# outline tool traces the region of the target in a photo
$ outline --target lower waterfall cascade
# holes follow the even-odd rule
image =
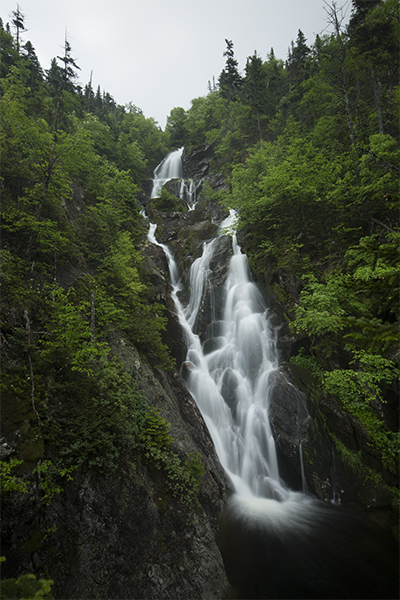
[[[269,419],[270,375],[279,369],[276,334],[269,322],[267,305],[252,279],[246,255],[242,253],[234,229],[235,213],[231,211],[230,216],[219,224],[219,236],[203,244],[203,254],[193,262],[190,271],[190,297],[185,307],[179,299],[183,288],[177,264],[170,249],[156,240],[156,224],[149,224],[148,241],[161,247],[167,256],[172,290],[171,294],[187,348],[186,360],[183,366],[185,382],[199,409],[209,430],[219,459],[232,485],[232,492],[221,525],[220,545],[228,576],[238,598],[392,598],[395,587],[390,574],[395,571],[391,556],[392,548],[390,540],[380,540],[373,526],[332,503],[322,501],[308,494],[306,482],[302,472],[303,491],[292,491],[281,478],[275,445]],[[210,325],[212,342],[207,348],[195,328],[204,292],[209,288],[210,263],[213,257],[218,237],[229,234],[232,240],[232,254],[225,286],[223,308]],[[182,178],[181,149],[171,153],[155,170],[152,198],[157,196],[164,182],[172,178]],[[181,183],[181,196],[188,204],[189,211],[195,209],[196,201],[187,195],[187,187]]]

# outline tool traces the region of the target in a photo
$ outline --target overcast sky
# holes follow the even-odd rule
[[[167,116],[173,107],[180,106],[188,110],[191,99],[206,95],[208,80],[217,79],[224,66],[225,38],[233,41],[235,55],[242,73],[247,58],[256,51],[265,60],[272,46],[277,57],[286,60],[291,40],[296,41],[299,28],[303,31],[309,45],[313,44],[316,35],[326,28],[324,0],[20,0],[19,5],[25,17],[25,24],[28,29],[22,36],[23,42],[31,40],[43,69],[48,69],[52,58],[63,53],[63,46],[66,30],[72,49],[72,56],[80,68],[79,83],[83,86],[88,83],[93,70],[92,87],[96,91],[98,85],[111,94],[118,104],[132,103],[141,108],[146,117],[153,117],[164,129]],[[17,8],[15,0],[1,0],[0,13],[4,23],[10,21],[10,13]],[[338,6],[346,5],[346,0],[339,1]]]

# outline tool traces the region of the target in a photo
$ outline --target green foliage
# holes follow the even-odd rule
[[[163,186],[160,192],[159,197],[152,200],[151,204],[152,208],[164,212],[180,212],[188,210],[187,205],[183,201],[172,194]]]
[[[380,356],[353,351],[354,358],[352,363],[356,368],[347,370],[335,369],[324,374],[323,381],[323,389],[329,393],[335,394],[341,401],[344,407],[357,417],[366,428],[372,444],[381,451],[384,463],[388,469],[396,473],[398,465],[399,437],[397,433],[388,431],[380,417],[375,411],[372,404],[377,401],[383,402],[380,386],[382,382],[389,383],[396,378],[395,364]]]
[[[227,101],[220,96],[219,92],[213,92],[204,97],[199,97],[191,100],[191,107],[187,113],[187,117],[185,122],[185,126],[187,131],[187,144],[197,145],[205,142],[212,143],[215,139],[215,134],[219,134],[220,128],[226,113]]]
[[[139,444],[139,433],[142,429],[147,407],[146,399],[137,389],[135,383],[119,361],[102,359],[89,362],[90,368],[76,374],[73,380],[67,373],[60,382],[55,382],[54,400],[49,405],[49,419],[46,425],[48,440],[57,447],[61,460],[68,466],[78,466],[83,465],[87,468],[96,468],[106,475],[116,470],[123,456],[134,456]]]
[[[103,260],[99,269],[100,275],[100,281],[105,280],[110,288],[115,291],[124,296],[131,296],[136,297],[146,288],[140,279],[137,267],[141,260],[141,256],[138,250],[134,246],[130,232],[124,231],[119,233],[115,243],[108,255]]]
[[[306,370],[311,372],[315,376],[316,381],[320,383],[323,377],[324,371],[322,367],[314,356],[305,354],[304,350],[300,349],[299,353],[297,355],[290,358],[290,362],[295,365]]]
[[[15,578],[5,579],[1,581],[1,600],[12,600],[16,599],[25,600],[38,600],[42,599],[47,600],[52,600],[51,588],[54,582],[52,579],[37,579],[35,575],[31,574],[25,574],[16,579]]]
[[[145,445],[151,448],[161,448],[165,449],[169,448],[173,440],[171,435],[169,433],[169,425],[159,414],[154,407],[151,407],[145,417],[145,426],[144,437]]]
[[[167,323],[161,306],[151,303],[141,268],[140,244],[146,239],[136,195],[149,164],[159,161],[172,146],[211,144],[214,151],[214,168],[228,177],[229,190],[214,197],[236,211],[250,262],[259,271],[278,274],[280,299],[295,315],[293,330],[310,339],[311,356],[299,355],[296,360],[312,369],[321,389],[337,394],[348,411],[360,419],[387,464],[393,465],[393,438],[376,409],[384,399],[398,360],[398,170],[399,148],[398,21],[396,0],[383,0],[355,10],[347,30],[319,36],[309,45],[300,29],[285,63],[270,52],[265,62],[255,54],[248,58],[245,74],[239,74],[231,40],[226,40],[226,64],[219,78],[220,89],[213,88],[207,96],[193,99],[189,110],[172,109],[165,133],[135,105],[118,106],[108,93],[75,86],[75,64],[69,43],[44,77],[31,44],[24,47],[0,26],[2,241],[1,300],[3,367],[1,389],[8,404],[31,415],[35,405],[41,420],[45,445],[52,444],[64,464],[99,468],[104,473],[114,470],[122,456],[148,455],[166,475],[167,485],[183,498],[183,489],[194,489],[202,474],[196,459],[184,466],[170,448],[168,426],[157,417],[122,366],[111,358],[106,336],[119,329],[155,367],[170,368],[173,362],[160,336]],[[181,210],[180,204],[164,190],[157,202],[159,210]],[[279,278],[282,272],[303,284],[299,297]],[[74,273],[75,280],[63,289],[56,283],[65,279],[65,273]],[[8,485],[18,484],[8,472]]]
[[[3,251],[2,306],[4,322],[11,322],[9,310],[22,314],[26,306],[32,306],[37,320],[37,330],[42,329],[45,310],[54,311],[48,303],[44,306],[38,285],[57,277],[59,267],[82,265],[82,258],[93,269],[97,287],[108,287],[114,322],[109,314],[107,326],[121,326],[150,358],[156,364],[171,365],[171,360],[161,340],[160,332],[165,326],[165,319],[154,315],[161,310],[147,303],[147,291],[138,269],[141,259],[137,246],[144,240],[145,234],[136,199],[137,187],[129,173],[118,169],[96,154],[94,142],[106,129],[88,114],[82,121],[75,115],[64,115],[69,132],[58,130],[56,136],[43,118],[33,118],[27,113],[23,94],[24,82],[21,69],[16,68],[9,74],[1,102],[3,116],[1,134],[3,192]],[[56,344],[61,352],[67,337],[76,326],[75,344],[86,343],[90,336],[81,316],[87,310],[75,301],[64,306],[63,313],[51,318],[53,332],[40,343],[47,345],[42,357],[44,359],[53,343],[52,358],[57,354]],[[90,347],[86,345],[74,359],[81,362],[100,350],[100,346]],[[142,115],[136,115],[135,122],[151,129],[154,125],[148,123]],[[58,316],[61,322],[58,330],[54,323]],[[143,335],[143,321],[147,328],[147,336]],[[67,324],[65,335],[61,328]],[[28,279],[31,287],[25,286]]]
[[[50,460],[39,461],[39,462],[33,470],[33,474],[37,474],[38,476],[40,488],[42,493],[41,498],[41,503],[45,505],[50,505],[55,495],[62,492],[63,488],[60,484],[56,483],[55,478],[59,479],[64,477],[68,480],[72,480],[72,476],[71,474],[75,469],[75,467],[67,468],[59,468]]]
[[[348,347],[360,347],[370,352],[378,351],[385,355],[395,357],[398,344],[398,329],[397,324],[399,288],[398,279],[398,262],[399,256],[398,235],[394,233],[380,233],[360,239],[358,245],[349,247],[344,258],[343,272],[337,269],[325,276],[319,283],[314,275],[304,277],[305,285],[300,297],[301,302],[296,311],[296,317],[293,326],[296,331],[316,336],[343,331]]]
[[[313,275],[309,275],[306,287],[301,293],[299,305],[296,312],[296,319],[294,327],[297,332],[304,332],[310,335],[321,335],[327,333],[336,333],[344,328],[341,318],[345,313],[344,309],[341,306],[338,297],[338,289],[340,292],[343,288],[337,280],[330,279],[326,284],[320,284]]]
[[[126,106],[126,111],[121,123],[121,131],[118,141],[118,147],[120,154],[119,160],[131,160],[129,151],[133,143],[136,143],[137,150],[141,152],[147,163],[159,162],[169,151],[168,143],[168,137],[158,126],[153,118],[146,118],[140,109],[139,109],[131,103]],[[140,180],[144,178],[145,172],[143,171],[140,176]],[[128,148],[128,156],[124,159],[126,148]],[[122,168],[126,168],[122,163]],[[130,164],[127,164],[128,169]]]
[[[27,487],[27,483],[11,474],[11,471],[19,465],[23,463],[23,460],[13,459],[9,460],[11,461],[0,461],[0,472],[1,494],[2,495],[8,492],[14,492],[27,493],[28,489]]]
[[[187,133],[187,124],[186,126],[187,115],[186,111],[181,107],[176,107],[171,109],[170,113],[167,118],[166,127],[166,132],[168,132],[170,136],[170,143],[173,148],[177,148],[185,145],[186,141]]]
[[[242,79],[237,69],[238,63],[234,57],[233,42],[230,40],[225,39],[226,45],[227,47],[224,53],[226,60],[226,65],[219,77],[219,86],[222,97],[228,100],[229,102],[235,100],[242,86]]]
[[[51,593],[51,587],[54,582],[49,579],[38,579],[34,574],[21,575],[18,579],[13,578],[1,579],[0,600],[12,600],[16,599],[25,600],[38,600],[42,599],[47,600],[53,600],[53,597]],[[6,561],[6,557],[2,556],[0,558],[0,563]]]
[[[336,448],[342,460],[346,465],[350,467],[353,472],[359,475],[364,474],[364,468],[361,451],[355,452],[348,449],[335,435],[330,432],[330,436],[334,442]]]
[[[340,401],[344,409],[357,418],[365,429],[371,446],[381,453],[383,462],[386,468],[396,474],[398,470],[399,436],[398,432],[389,430],[376,408],[385,402],[382,392],[382,385],[387,385],[393,382],[398,376],[398,370],[393,362],[379,355],[375,355],[362,351],[353,350],[350,368],[325,370],[314,356],[308,356],[301,352],[295,357],[291,357],[291,362],[312,372],[319,388],[320,392],[335,395]]]
[[[204,467],[199,453],[193,452],[190,453],[184,464],[176,453],[172,450],[171,446],[173,439],[169,432],[169,424],[160,416],[156,410],[152,406],[145,417],[145,425],[144,434],[142,438],[142,454],[143,458],[149,465],[153,465],[165,475],[166,481],[166,489],[181,502],[191,505],[195,504],[197,500],[197,496],[204,473]]]

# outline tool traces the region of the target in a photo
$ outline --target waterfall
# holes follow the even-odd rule
[[[161,189],[166,182],[173,178],[182,178],[182,162],[181,158],[183,150],[183,147],[178,150],[169,153],[166,157],[156,168],[154,172],[153,186],[151,194],[151,198],[156,198]]]
[[[189,210],[194,210],[197,203],[197,191],[200,186],[202,182],[201,180],[196,186],[192,178],[187,181],[186,182],[183,178],[181,182],[180,193],[180,197],[187,205]]]
[[[233,252],[226,283],[224,312],[219,321],[219,334],[213,341],[214,349],[206,355],[193,334],[187,336],[188,351],[187,356],[187,385],[201,411],[212,436],[222,465],[229,476],[236,491],[242,498],[267,497],[282,499],[288,495],[280,480],[275,447],[268,416],[269,375],[277,368],[277,352],[275,342],[268,323],[268,312],[257,288],[251,280],[246,256],[241,251],[234,234],[232,238]],[[214,241],[204,245],[203,256],[193,263],[191,271],[191,297],[184,315],[190,327],[195,322],[196,310],[207,272],[204,264],[209,263]]]
[[[155,237],[156,225],[150,225],[148,240],[162,247],[168,260],[173,298],[177,314],[185,336],[188,349],[186,358],[187,386],[198,406],[208,427],[221,463],[229,477],[235,490],[241,497],[252,498],[262,497],[283,500],[289,496],[289,492],[280,479],[275,446],[268,415],[269,376],[278,367],[278,357],[274,337],[268,323],[268,310],[258,289],[251,279],[246,255],[242,253],[232,228],[235,215],[231,213],[230,218],[221,223],[220,235],[230,230],[232,238],[232,256],[226,283],[224,312],[219,319],[220,332],[215,342],[217,347],[206,355],[198,336],[193,330],[204,291],[208,284],[209,266],[214,253],[216,239],[204,244],[202,256],[193,263],[190,273],[190,298],[186,307],[182,306],[178,296],[181,286],[177,264],[167,246],[158,243]],[[178,164],[183,149],[170,154],[155,171],[154,189],[159,181],[165,181],[182,171]]]
[[[182,176],[182,160],[183,146],[181,148],[168,154],[162,162],[158,165],[154,171],[153,185],[151,194],[151,198],[156,198],[165,184],[172,179],[181,179],[179,194],[179,196],[187,205],[189,210],[194,210],[197,203],[197,191],[201,184],[201,181],[196,185],[192,179],[184,180]]]

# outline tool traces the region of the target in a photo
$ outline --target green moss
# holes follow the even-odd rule
[[[172,194],[164,187],[163,187],[158,198],[151,199],[150,208],[164,212],[184,212],[188,210],[187,205],[179,198]]]
[[[19,453],[19,458],[28,461],[34,462],[43,456],[45,450],[44,441],[42,436],[39,432],[37,428],[35,428],[29,432],[29,436],[22,447]]]
[[[289,300],[289,296],[283,286],[280,285],[275,283],[271,286],[274,294],[277,297],[278,301],[284,304]]]
[[[332,440],[333,441],[341,459],[345,465],[349,467],[352,471],[360,476],[365,475],[365,468],[363,464],[362,456],[361,451],[355,452],[347,448],[333,433],[329,431],[329,434]]]

